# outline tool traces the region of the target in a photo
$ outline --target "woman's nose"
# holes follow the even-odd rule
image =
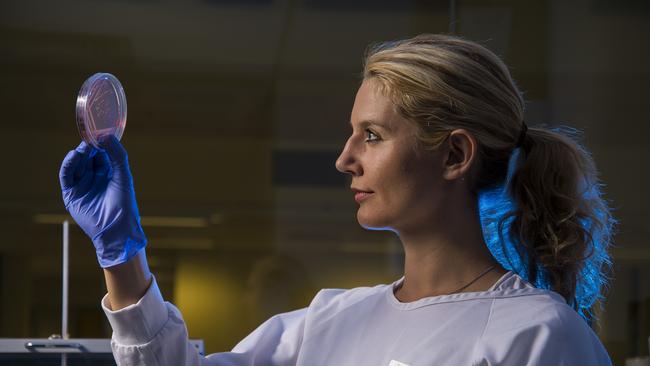
[[[344,147],[335,164],[337,170],[343,173],[347,173],[353,175],[353,176],[360,175],[361,171],[361,167],[354,153],[350,138]]]

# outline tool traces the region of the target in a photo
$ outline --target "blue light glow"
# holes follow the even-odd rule
[[[543,267],[537,265],[537,279],[529,279],[529,263],[525,249],[512,241],[508,234],[510,226],[515,217],[511,216],[504,220],[500,229],[499,222],[507,214],[515,209],[514,204],[507,190],[513,170],[518,159],[518,149],[512,155],[506,180],[502,186],[481,192],[479,196],[479,212],[485,241],[496,260],[507,270],[512,270],[538,288],[551,289]],[[597,222],[583,221],[583,226],[591,235],[591,248],[584,254],[588,256],[577,279],[575,298],[575,303],[570,303],[584,319],[590,322],[593,318],[592,308],[597,301],[602,300],[603,289],[608,285],[607,271],[611,268],[611,258],[608,251],[616,222],[601,194],[601,184],[591,182],[583,192],[583,197],[595,204]]]

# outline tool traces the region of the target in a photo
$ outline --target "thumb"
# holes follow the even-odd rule
[[[122,176],[126,176],[130,177],[130,173],[128,163],[128,155],[125,149],[116,137],[112,135],[105,136],[99,139],[99,145],[106,153],[115,177],[119,179]]]

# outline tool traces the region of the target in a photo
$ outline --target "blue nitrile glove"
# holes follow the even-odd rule
[[[63,160],[59,175],[64,204],[67,210],[82,229],[92,240],[95,247],[99,263],[104,269],[127,261],[146,245],[147,240],[140,224],[140,219],[133,186],[133,180],[129,168],[126,150],[113,135],[100,141],[101,150],[83,142],[74,150],[70,151]]]

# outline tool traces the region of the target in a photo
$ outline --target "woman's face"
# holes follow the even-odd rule
[[[398,232],[422,225],[431,225],[441,205],[442,187],[445,182],[442,176],[442,161],[440,153],[423,150],[417,142],[416,135],[417,127],[398,114],[389,98],[380,93],[376,83],[373,79],[366,79],[358,91],[351,115],[352,133],[336,163],[337,170],[352,175],[351,187],[355,193],[355,199],[359,205],[357,218],[361,226],[371,229],[386,229]]]

